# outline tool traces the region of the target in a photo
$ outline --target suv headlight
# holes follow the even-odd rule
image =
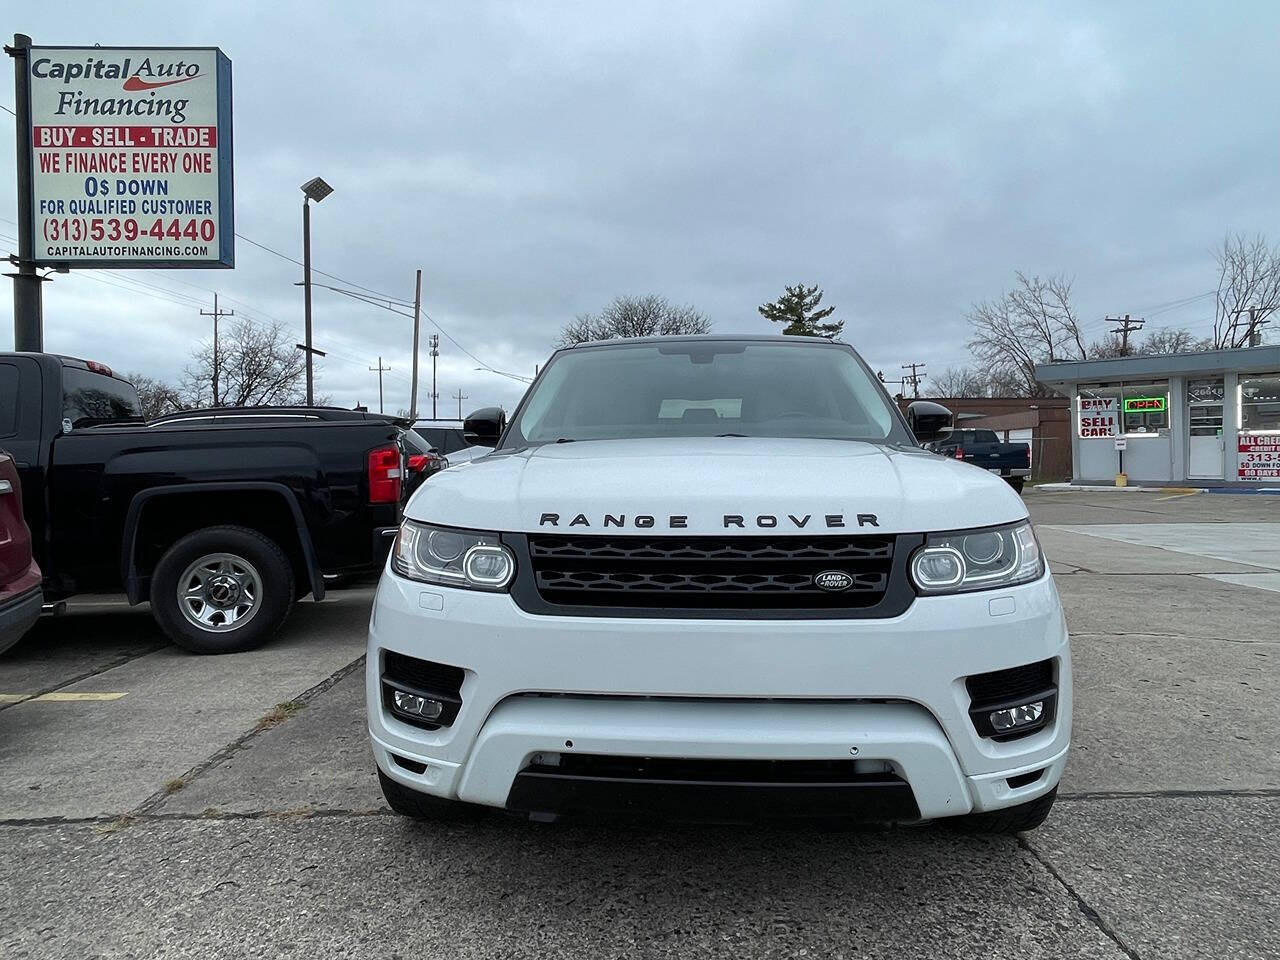
[[[400,528],[392,555],[392,568],[401,576],[418,581],[471,589],[496,591],[505,590],[514,576],[515,560],[511,551],[500,543],[496,534],[485,532],[440,527],[405,519]]]
[[[1029,520],[1011,525],[928,535],[924,546],[916,551],[911,560],[911,577],[919,592],[925,595],[947,594],[1008,587],[1037,580],[1045,573],[1043,557]]]

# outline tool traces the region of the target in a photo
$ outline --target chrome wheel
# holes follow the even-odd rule
[[[242,557],[227,553],[216,553],[202,556],[189,565],[178,580],[176,589],[178,605],[187,621],[201,630],[218,633],[240,628],[255,616],[261,607],[263,596],[261,578],[256,568]]]

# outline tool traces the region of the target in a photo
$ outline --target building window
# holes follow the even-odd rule
[[[1079,436],[1083,438],[1106,438],[1120,436],[1145,437],[1159,435],[1169,427],[1168,396],[1168,380],[1137,383],[1114,383],[1083,385],[1079,386],[1078,415]]]
[[[1269,374],[1255,377],[1240,377],[1239,389],[1240,431],[1250,433],[1280,433],[1280,374]]]

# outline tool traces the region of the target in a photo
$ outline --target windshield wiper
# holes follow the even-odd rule
[[[555,439],[554,443],[559,444],[576,442],[576,438],[568,438],[563,437]]]
[[[722,433],[724,434],[714,435],[718,438],[743,438],[747,436],[743,434],[737,433]]]

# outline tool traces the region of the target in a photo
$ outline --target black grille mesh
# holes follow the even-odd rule
[[[966,685],[972,701],[975,705],[1005,703],[1021,697],[1041,693],[1054,687],[1052,660],[1045,660],[1018,667],[971,676],[966,679]]]
[[[726,608],[811,607],[846,608],[875,605],[887,590],[896,540],[892,536],[691,538],[674,537],[534,536],[528,540],[537,591],[547,603],[642,607]],[[831,592],[814,585],[815,574],[838,569],[852,578],[847,590]]]

